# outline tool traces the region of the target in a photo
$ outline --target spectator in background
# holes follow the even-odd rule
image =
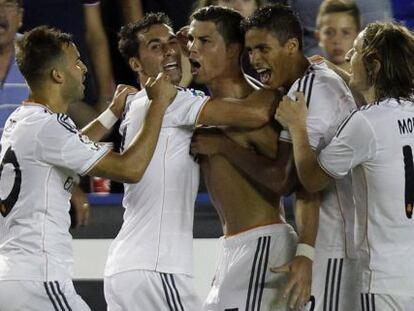
[[[73,35],[75,43],[78,47],[83,61],[86,65],[90,74],[87,75],[85,97],[84,101],[95,108],[98,113],[107,107],[107,103],[114,91],[114,85],[108,43],[103,27],[100,11],[100,0],[23,0],[25,10],[24,19],[24,30],[29,30],[37,26],[45,24],[62,30]],[[68,113],[74,120],[79,127],[89,122],[96,115],[95,111],[82,103],[78,103],[71,108]]]
[[[11,104],[16,105],[20,104],[23,100],[27,98],[29,93],[27,85],[24,78],[20,72],[15,61],[15,52],[14,43],[17,35],[17,31],[22,23],[23,13],[22,0],[0,0],[0,105],[7,105]],[[0,124],[2,129],[4,124]]]
[[[352,48],[353,43],[359,32],[361,23],[359,10],[355,1],[351,0],[324,0],[320,6],[316,22],[316,30],[315,35],[323,52],[323,53],[328,60],[346,71],[350,71],[350,63],[345,60],[345,54]]]
[[[316,54],[321,54],[321,50],[318,46],[318,42],[315,37],[316,23],[316,19],[319,7],[323,0],[289,0],[289,2],[292,7],[298,14],[302,22],[304,29],[304,49],[305,55],[310,56]],[[383,21],[390,21],[392,18],[391,0],[356,0],[356,1],[361,13],[362,24],[364,25],[378,20]]]

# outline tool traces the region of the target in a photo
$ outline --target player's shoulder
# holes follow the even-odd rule
[[[203,91],[191,88],[187,88],[179,86],[176,87],[178,92],[177,95],[177,99],[182,98],[192,98],[196,97],[205,98],[206,96],[206,95]]]
[[[342,78],[331,69],[326,66],[327,65],[317,64],[312,64],[309,68],[308,70],[309,74],[314,74],[315,76],[316,81],[321,83],[324,84],[328,83],[329,85],[333,85],[337,84],[341,86],[341,87],[345,86],[345,83]]]

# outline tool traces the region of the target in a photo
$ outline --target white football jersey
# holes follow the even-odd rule
[[[413,167],[414,129],[414,102],[391,99],[387,99],[376,105],[369,105],[353,112],[342,124],[331,143],[320,153],[318,159],[322,168],[334,178],[343,178],[351,169],[357,215],[356,222],[356,245],[363,269],[363,292],[378,293],[405,296],[413,296],[414,280],[414,266],[412,262],[414,255],[414,249],[412,239],[414,235],[414,219],[412,219],[412,209],[414,201],[414,171]]]
[[[107,148],[91,141],[77,130],[73,122],[66,115],[52,113],[44,106],[36,104],[24,104],[12,113],[7,122],[0,143],[1,147],[0,186],[1,210],[0,221],[0,280],[34,280],[39,281],[66,280],[72,276],[72,253],[71,236],[68,230],[70,225],[69,202],[73,185],[79,174],[84,175],[108,152]]]
[[[299,91],[303,92],[308,107],[307,128],[310,146],[317,152],[331,141],[338,127],[342,122],[356,106],[350,91],[342,79],[330,69],[323,65],[312,64],[308,69],[303,77],[295,81],[287,94],[294,99],[294,92]],[[355,256],[353,239],[354,221],[354,203],[352,197],[352,188],[350,175],[348,177],[332,183],[323,191],[319,217],[319,225],[316,243],[316,249],[325,252],[329,252],[332,257]],[[289,131],[281,131],[280,140],[291,141]]]
[[[193,271],[193,228],[194,206],[199,184],[199,167],[190,154],[190,141],[197,122],[198,116],[204,104],[209,99],[201,92],[186,89],[179,90],[176,97],[165,113],[160,134],[153,157],[141,180],[135,184],[125,184],[125,192],[123,202],[125,209],[123,226],[110,247],[104,276],[109,276],[124,271],[141,269],[167,273],[180,273],[192,275]],[[127,97],[127,111],[120,128],[126,149],[143,126],[149,103],[145,89],[133,96]]]

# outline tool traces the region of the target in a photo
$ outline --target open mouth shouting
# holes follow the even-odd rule
[[[178,62],[176,61],[171,61],[163,65],[163,69],[165,73],[166,72],[176,70],[178,69]]]
[[[200,71],[201,65],[197,60],[191,58],[189,59],[191,66],[191,73],[193,76],[198,75]]]
[[[270,69],[264,68],[256,68],[256,70],[259,75],[259,76],[261,83],[266,84],[268,84],[270,80],[271,76],[272,73]]]

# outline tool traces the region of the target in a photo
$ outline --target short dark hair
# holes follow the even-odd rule
[[[138,33],[149,29],[151,26],[156,25],[164,24],[172,28],[172,24],[171,21],[167,15],[161,12],[156,13],[150,13],[146,14],[143,18],[134,23],[130,23],[122,27],[118,35],[119,37],[118,48],[121,54],[128,63],[129,59],[138,55],[139,57],[139,50],[140,44],[138,36]]]
[[[364,31],[362,51],[362,58],[369,80],[368,82],[375,87],[375,94],[376,100],[382,100],[386,98],[401,98],[412,99],[414,92],[414,65],[413,61],[414,55],[414,34],[404,26],[396,23],[390,23],[376,22],[368,25]],[[375,61],[378,61],[381,65],[378,73],[374,74]]]
[[[360,12],[358,7],[355,1],[351,0],[324,0],[320,5],[316,21],[316,27],[319,29],[321,26],[321,20],[324,15],[332,13],[344,13],[349,15],[353,18],[358,32],[361,26],[361,21]]]
[[[299,49],[302,50],[303,44],[303,31],[301,23],[295,12],[288,6],[280,4],[274,4],[272,5],[265,6],[256,11],[253,15],[242,22],[242,29],[246,32],[253,28],[265,29],[274,33],[274,34],[282,46],[290,39],[295,38],[299,41]]]
[[[190,16],[190,20],[204,21],[208,21],[213,22],[216,26],[217,30],[223,38],[226,44],[234,43],[238,43],[244,46],[244,35],[241,29],[240,24],[243,19],[242,15],[235,10],[230,8],[218,6],[210,6],[201,8],[196,11]]]
[[[47,69],[55,62],[64,55],[63,47],[68,45],[73,44],[72,36],[59,30],[45,26],[39,26],[27,32],[16,41],[16,61],[21,72],[30,86],[43,81],[45,73],[47,75]]]

